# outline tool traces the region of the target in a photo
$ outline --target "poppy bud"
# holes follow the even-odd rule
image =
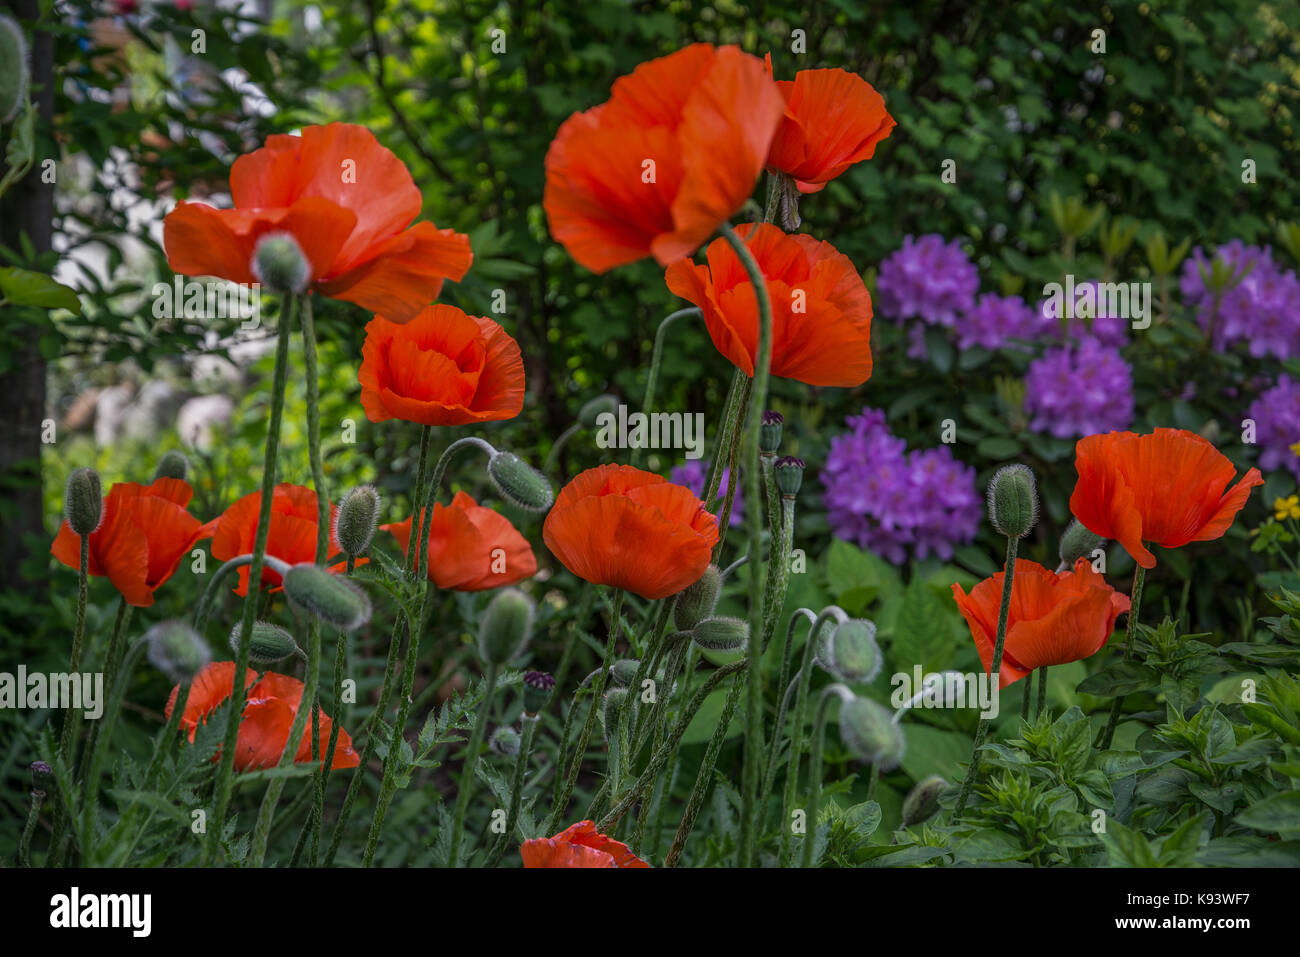
[[[629,686],[633,680],[639,667],[639,661],[634,659],[621,659],[614,662],[611,668],[611,676],[615,683],[623,688]]]
[[[311,281],[311,266],[295,237],[287,233],[277,233],[263,236],[256,244],[250,269],[258,281],[274,292],[296,294],[303,292]]]
[[[369,547],[377,528],[380,508],[380,495],[372,485],[361,485],[350,490],[339,504],[335,519],[335,535],[344,554],[353,558],[361,556]]]
[[[513,756],[519,753],[521,745],[521,739],[519,733],[509,726],[504,726],[497,729],[490,738],[489,745],[491,750],[495,753],[506,756]]]
[[[784,417],[778,412],[770,410],[763,412],[761,420],[759,448],[761,452],[770,454],[774,453],[779,449],[782,438]]]
[[[578,422],[587,429],[595,428],[598,423],[598,418],[603,414],[617,414],[618,400],[614,395],[604,394],[591,399],[581,407],[578,416]]]
[[[882,771],[888,771],[897,766],[903,755],[905,744],[902,730],[892,719],[891,713],[872,699],[854,696],[846,699],[841,706],[839,720],[841,739],[845,746],[860,760],[877,764]]]
[[[46,761],[38,760],[31,763],[29,767],[32,777],[33,789],[48,793],[54,783],[53,769]]]
[[[902,810],[902,822],[904,826],[910,826],[924,822],[934,815],[939,810],[939,799],[947,787],[947,781],[938,775],[925,778],[910,791],[905,799]]]
[[[778,174],[773,188],[777,191],[773,222],[787,233],[796,232],[802,223],[799,208],[800,192],[793,178],[786,174]]]
[[[65,495],[65,516],[73,532],[82,536],[90,535],[98,528],[102,515],[102,497],[100,480],[97,472],[89,468],[79,468],[72,471],[68,477]]]
[[[554,501],[554,493],[550,483],[540,472],[511,452],[497,451],[489,460],[488,473],[495,486],[508,501],[522,509],[534,512],[547,512]]]
[[[342,631],[351,631],[363,626],[369,619],[372,611],[370,599],[362,589],[350,581],[331,574],[326,568],[310,563],[299,563],[289,567],[282,575],[284,593],[293,607],[298,611],[309,614]]]
[[[155,470],[154,479],[169,478],[183,480],[187,478],[189,463],[187,457],[179,451],[172,450],[165,453],[160,459]]]
[[[551,674],[529,670],[523,677],[523,709],[526,714],[534,715],[540,712],[546,705],[549,700],[555,686],[555,679]]]
[[[14,19],[6,15],[0,15],[0,122],[7,122],[13,119],[22,108],[27,98],[28,73],[29,69],[25,36],[21,27]]]
[[[680,631],[690,631],[703,619],[711,615],[717,604],[721,586],[721,572],[717,565],[710,564],[699,579],[677,595],[673,609],[673,621],[676,629]]]
[[[517,589],[507,588],[497,593],[488,605],[481,620],[477,641],[480,658],[486,663],[499,666],[505,664],[522,652],[529,640],[535,609],[532,599]]]
[[[1080,557],[1090,557],[1093,551],[1100,547],[1107,539],[1092,532],[1075,518],[1067,528],[1060,541],[1059,555],[1062,565],[1067,569],[1072,568]]]
[[[848,619],[834,627],[822,640],[817,656],[824,667],[841,681],[853,683],[868,682],[874,679],[882,666],[882,658],[876,639],[876,627],[873,622],[863,619]]]
[[[301,651],[288,630],[268,622],[257,621],[253,624],[251,641],[249,643],[249,661],[256,663],[269,663],[279,661]],[[229,640],[231,650],[238,654],[240,649],[242,628],[242,621],[232,629]]]
[[[156,623],[145,634],[147,659],[172,681],[179,683],[187,682],[211,662],[211,654],[206,642],[194,629],[184,622],[172,619]]]
[[[607,740],[612,729],[616,729],[621,712],[628,698],[628,693],[626,689],[619,687],[611,687],[605,694],[602,712],[602,725]]]
[[[783,496],[793,498],[798,492],[801,486],[804,470],[807,466],[803,460],[793,456],[783,456],[777,460],[774,467],[776,484]]]
[[[702,649],[714,651],[735,651],[745,647],[749,639],[749,625],[747,621],[732,617],[708,617],[699,622],[691,632],[692,640]]]
[[[1005,536],[1018,538],[1027,535],[1036,522],[1038,513],[1038,497],[1033,472],[1027,467],[1018,463],[1000,468],[990,482],[988,490],[988,509],[991,522],[998,531]]]

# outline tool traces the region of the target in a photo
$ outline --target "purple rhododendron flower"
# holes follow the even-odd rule
[[[1249,407],[1248,416],[1256,422],[1256,441],[1262,450],[1259,460],[1259,467],[1266,471],[1285,467],[1300,481],[1300,454],[1294,449],[1300,446],[1300,384],[1283,374],[1275,386],[1266,391]]]
[[[946,244],[941,235],[929,234],[920,237],[905,236],[902,247],[881,262],[877,283],[877,299],[882,314],[897,321],[917,317],[925,323],[951,327],[959,315],[973,307],[979,284],[978,270],[962,250],[958,240]]]
[[[1186,303],[1197,308],[1197,321],[1211,335],[1214,348],[1221,349],[1244,341],[1251,356],[1258,358],[1270,355],[1283,360],[1300,355],[1300,280],[1294,271],[1282,269],[1274,260],[1268,247],[1246,246],[1238,239],[1217,248],[1213,257],[1208,257],[1199,246],[1185,262],[1180,279],[1180,289]],[[1249,272],[1235,285],[1223,292],[1216,315],[1213,293],[1206,286],[1202,271],[1208,274],[1216,257],[1236,273],[1248,268]]]
[[[976,304],[959,318],[955,327],[958,348],[965,349],[977,346],[992,350],[1000,349],[1010,344],[1012,340],[1031,340],[1037,337],[1042,327],[1041,319],[1020,297],[1005,297],[987,293],[980,296]]]
[[[1131,424],[1134,412],[1132,370],[1117,349],[1089,336],[1076,343],[1047,351],[1030,365],[1025,378],[1026,394],[1025,408],[1030,417],[1030,428],[1036,432],[1045,432],[1059,438],[1080,437],[1096,433],[1125,429]]]
[[[703,497],[709,466],[708,461],[701,459],[687,460],[685,464],[672,467],[668,481],[688,488],[698,497]],[[743,524],[744,509],[742,489],[738,486],[733,503],[729,523],[730,528]],[[716,501],[721,504],[725,499],[730,479],[730,469],[724,467]]]
[[[1096,279],[1076,284],[1073,288],[1076,301],[1069,307],[1074,316],[1063,323],[1055,313],[1055,306],[1050,299],[1039,302],[1039,315],[1044,335],[1053,335],[1060,340],[1065,332],[1071,341],[1092,337],[1105,345],[1120,348],[1128,344],[1131,319],[1113,314],[1111,298],[1101,292],[1102,283]],[[1091,290],[1091,307],[1089,307],[1087,290]]]

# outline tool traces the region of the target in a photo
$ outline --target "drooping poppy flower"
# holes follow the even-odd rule
[[[461,591],[478,591],[511,585],[530,577],[537,572],[536,558],[530,545],[506,517],[490,508],[479,506],[469,494],[458,492],[448,507],[436,502],[429,517],[429,557],[426,574],[441,589]],[[382,525],[383,529],[394,535],[405,554],[409,551],[413,519],[402,522]]]
[[[787,234],[772,224],[747,224],[737,228],[765,276],[772,309],[773,339],[771,374],[816,386],[857,387],[869,378],[872,368],[870,337],[872,306],[869,292],[852,262],[829,245],[802,234]],[[758,340],[758,307],[755,291],[742,262],[724,238],[709,244],[704,266],[683,259],[668,267],[665,278],[670,291],[700,307],[715,347],[738,368],[752,376]]]
[[[407,228],[421,211],[422,197],[405,165],[364,127],[342,123],[304,127],[301,136],[272,135],[263,147],[234,161],[229,178],[234,209],[220,209],[182,201],[164,220],[164,243],[171,268],[180,274],[213,276],[240,283],[255,282],[252,262],[257,242],[267,235],[291,234],[310,263],[310,287],[329,297],[349,301],[400,322],[409,320],[439,294],[444,279],[460,280],[473,262],[468,237],[425,221]]]
[[[878,143],[888,137],[897,123],[886,110],[883,96],[861,77],[838,68],[797,71],[794,81],[776,81],[785,105],[783,118],[769,149],[766,168],[789,174],[803,194],[817,192],[854,164],[872,157]],[[771,73],[770,53],[765,62]]]
[[[370,421],[379,422],[394,418],[426,425],[452,426],[513,418],[522,410],[525,385],[524,366],[518,344],[499,324],[488,318],[470,316],[454,306],[433,305],[426,308],[407,324],[396,324],[378,315],[367,325],[362,362],[358,375],[361,386],[361,402]]]
[[[314,489],[282,482],[273,490],[270,525],[265,553],[290,564],[311,563],[315,558],[318,522],[318,500]],[[261,491],[257,490],[244,496],[228,507],[222,515],[203,526],[201,537],[212,537],[212,556],[222,562],[253,551],[261,503]],[[340,549],[335,528],[336,505],[330,503],[331,531],[327,558],[335,558]],[[234,591],[239,595],[247,595],[249,568],[244,566],[237,569],[238,581]],[[261,578],[262,584],[279,587],[282,576],[264,565]],[[347,563],[337,563],[330,571],[342,572]],[[359,559],[357,564],[364,564],[367,559]]]
[[[1230,490],[1228,486],[1237,472],[1232,463],[1202,436],[1181,429],[1159,428],[1149,435],[1115,432],[1085,437],[1076,444],[1076,467],[1078,479],[1070,501],[1070,509],[1083,525],[1098,535],[1117,540],[1142,568],[1152,568],[1156,563],[1154,555],[1143,545],[1145,540],[1169,548],[1221,538],[1244,505],[1252,488],[1264,483],[1258,468],[1251,468]]]
[[[782,98],[760,60],[734,47],[716,47],[701,43],[643,64],[614,83],[608,102],[572,116],[561,126],[547,153],[544,204],[552,235],[581,264],[598,273],[651,255],[663,266],[694,251],[750,198],[767,156],[771,139],[782,114]]]
[[[569,571],[586,581],[627,590],[646,599],[656,599],[679,593],[699,579],[706,569],[719,538],[716,518],[689,489],[670,483],[660,476],[628,466],[610,464],[583,471],[561,490],[543,526],[545,544]]]
[[[1063,664],[1092,656],[1104,646],[1112,633],[1117,616],[1129,610],[1130,598],[1115,591],[1084,557],[1079,559],[1071,571],[1055,572],[1029,560],[1016,561],[999,687],[1006,687],[1040,667]],[[957,582],[952,587],[954,598],[970,629],[986,673],[992,667],[1005,572],[999,572],[975,585],[968,596]]]
[[[294,720],[302,701],[304,686],[297,678],[268,671],[258,678],[252,670],[245,670],[244,681],[247,697],[237,736],[234,770],[243,771],[277,766],[287,744]],[[232,695],[236,663],[232,661],[212,662],[194,677],[180,723],[193,743],[199,725]],[[356,768],[360,761],[349,734],[341,728],[330,769]],[[310,716],[294,757],[295,764],[312,762]],[[320,750],[325,751],[332,728],[332,719],[321,709],[319,717]],[[179,691],[177,686],[171,690],[164,716],[171,717]],[[322,764],[327,756],[322,753]]]
[[[182,479],[160,478],[147,486],[132,482],[114,484],[103,500],[100,526],[89,536],[88,572],[91,576],[107,576],[129,605],[147,607],[154,603],[154,591],[172,576],[184,557],[202,535],[200,521],[186,510],[193,493],[189,484]],[[74,569],[80,568],[80,538],[64,520],[50,550],[56,559]]]
[[[624,844],[598,832],[593,821],[586,820],[573,825],[554,837],[531,839],[522,843],[520,850],[524,868],[649,868],[649,864],[638,857]]]

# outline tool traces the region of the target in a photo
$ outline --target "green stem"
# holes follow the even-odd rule
[[[94,839],[98,807],[98,792],[107,748],[114,732],[118,714],[134,667],[145,647],[144,638],[139,638],[132,646],[118,669],[119,673],[110,687],[110,697],[104,713],[103,727],[96,739],[92,753],[88,752],[88,769],[85,780],[82,804],[81,848],[82,866],[95,866],[95,852],[98,846]]]
[[[495,865],[509,845],[513,841],[527,775],[527,771],[537,727],[541,720],[538,716],[524,713],[521,720],[523,731],[519,752],[516,759],[505,829],[495,849],[487,861],[488,866]]]
[[[46,795],[44,791],[37,789],[33,789],[30,794],[31,802],[29,810],[21,836],[18,848],[18,867],[31,868],[30,849],[31,840],[39,819],[41,806]]]
[[[1046,706],[1047,679],[1048,671],[1047,666],[1043,666],[1037,669],[1038,679],[1037,677],[1038,685],[1037,690],[1038,694],[1035,715],[1036,720],[1041,719],[1045,712]]]
[[[1145,568],[1139,564],[1135,569],[1131,593],[1131,604],[1128,614],[1125,648],[1123,654],[1123,660],[1127,660],[1131,653],[1139,616],[1144,586]],[[1123,703],[1123,696],[1116,696],[1105,728],[1097,746],[1099,750],[1109,749]]]
[[[423,532],[422,504],[424,498],[431,443],[432,426],[423,426],[420,431],[420,443],[416,479],[411,491],[412,522],[411,535],[415,536],[418,529]],[[408,544],[406,563],[407,571],[413,573],[415,557],[418,552]],[[422,541],[422,538],[413,538],[415,542]]]
[[[677,320],[687,316],[702,316],[701,310],[696,307],[689,307],[672,312],[660,322],[656,332],[651,359],[642,406],[643,412],[648,416],[652,411],[663,354],[666,335],[669,326]],[[638,467],[644,449],[635,447],[631,452],[630,464]]]
[[[476,769],[485,734],[486,725],[498,679],[499,667],[494,663],[488,665],[486,673],[486,688],[476,718],[467,749],[466,757],[458,779],[458,794],[450,837],[447,866],[453,868],[457,866],[465,819],[471,797],[474,789]],[[521,746],[521,758],[524,751]]]
[[[810,752],[810,793],[803,847],[801,867],[805,869],[812,867],[817,834],[821,786],[822,756],[824,744],[824,730],[826,710],[831,700],[844,700],[844,696],[851,695],[846,686],[834,684],[825,688],[820,696],[813,724],[813,745]]]
[[[799,608],[791,615],[786,632],[782,655],[782,662],[777,687],[787,689],[780,699],[773,734],[772,742],[761,786],[762,793],[769,792],[773,783],[779,760],[779,749],[784,736],[784,723],[790,699],[790,673],[793,651],[793,634],[799,619],[804,618],[810,622],[817,622],[817,615],[807,608]]]
[[[1022,694],[1021,717],[1022,721],[1027,721],[1029,717],[1029,706],[1033,691],[1034,673],[1032,671],[1023,679]]]
[[[82,535],[80,539],[80,556],[77,613],[70,662],[70,673],[75,675],[80,673],[84,645],[86,612],[88,593],[88,561],[89,535]],[[73,764],[76,733],[81,721],[81,711],[69,705],[66,710],[61,742],[59,750],[65,766],[71,774]]]

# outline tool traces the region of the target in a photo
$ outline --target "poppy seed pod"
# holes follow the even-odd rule
[[[853,683],[870,682],[878,674],[882,664],[882,657],[876,639],[876,627],[873,622],[863,619],[849,619],[837,625],[828,634],[824,632],[818,657],[824,667],[842,682]]]
[[[1075,518],[1067,528],[1060,541],[1059,552],[1060,562],[1067,568],[1072,568],[1077,560],[1082,557],[1091,557],[1092,552],[1103,545],[1106,539],[1092,532]]]
[[[101,521],[103,504],[100,480],[97,472],[89,468],[77,468],[69,475],[65,495],[65,516],[73,532],[82,536],[90,535],[97,529]]]
[[[777,460],[774,467],[776,484],[783,496],[791,498],[796,496],[801,486],[804,471],[806,464],[802,459],[792,456],[783,456]]]
[[[189,465],[189,461],[183,453],[172,450],[165,453],[160,459],[155,470],[154,479],[163,478],[172,478],[186,481]]]
[[[891,770],[898,765],[904,753],[905,743],[901,727],[893,721],[890,711],[873,700],[855,696],[846,699],[841,706],[839,718],[840,733],[843,744],[860,760],[879,765],[881,771]]]
[[[717,565],[710,564],[699,579],[677,595],[673,609],[673,620],[675,628],[680,631],[690,631],[703,619],[711,615],[717,604],[721,588],[721,572]]]
[[[348,492],[340,503],[335,516],[334,532],[340,548],[345,555],[352,558],[360,557],[367,551],[377,529],[380,507],[380,495],[372,485],[356,486]]]
[[[0,122],[8,122],[15,117],[26,101],[29,69],[25,36],[21,26],[12,18],[6,15],[0,15]]]
[[[145,634],[147,659],[172,681],[180,683],[189,681],[211,662],[211,653],[204,639],[189,625],[179,620],[166,620],[154,624]]]
[[[599,417],[604,414],[616,414],[618,407],[617,397],[609,394],[603,394],[586,402],[581,408],[578,415],[578,421],[584,427],[590,429],[597,427]]]
[[[763,413],[761,420],[759,449],[762,453],[774,454],[779,448],[782,440],[784,418],[779,412],[768,410]]]
[[[939,810],[939,799],[947,787],[947,782],[942,776],[929,776],[921,781],[910,791],[905,799],[902,810],[902,821],[904,826],[910,826],[922,823],[934,815]]]
[[[370,599],[362,589],[350,581],[331,574],[326,568],[310,563],[299,563],[291,566],[283,575],[283,590],[291,605],[298,611],[315,616],[325,623],[343,631],[352,631],[362,626],[369,620],[372,611]]]
[[[699,622],[691,632],[692,640],[702,649],[714,651],[736,651],[745,647],[749,639],[749,625],[747,621],[732,617],[708,617]]]
[[[628,687],[634,679],[640,663],[635,659],[621,659],[614,662],[611,668],[611,677],[616,684],[622,687]]]
[[[490,458],[487,469],[489,476],[502,495],[511,503],[524,510],[541,513],[549,510],[554,500],[554,492],[550,483],[540,472],[514,454],[506,451],[498,451]]]
[[[250,268],[257,280],[274,292],[296,294],[303,292],[311,280],[312,267],[295,237],[288,233],[275,233],[263,237],[256,243]]]
[[[252,628],[252,635],[249,644],[249,661],[255,663],[269,663],[278,661],[300,652],[299,647],[289,632],[283,628],[268,622],[256,621]],[[241,645],[242,623],[237,623],[232,630],[229,639],[230,647],[237,656]]]
[[[500,666],[505,664],[522,652],[529,640],[535,612],[533,600],[517,589],[507,588],[497,593],[488,605],[481,620],[477,640],[479,656],[484,663]]]
[[[554,677],[548,673],[529,671],[523,676],[523,711],[529,715],[536,715],[545,707],[550,698],[556,683]]]
[[[495,753],[506,756],[513,756],[519,753],[521,746],[521,739],[519,733],[510,727],[504,726],[497,729],[491,737],[489,744],[491,750]]]
[[[1033,527],[1038,517],[1038,496],[1033,472],[1026,466],[1019,464],[1012,464],[999,469],[990,482],[988,489],[988,510],[991,523],[1004,536],[1017,538],[1024,537]]]

